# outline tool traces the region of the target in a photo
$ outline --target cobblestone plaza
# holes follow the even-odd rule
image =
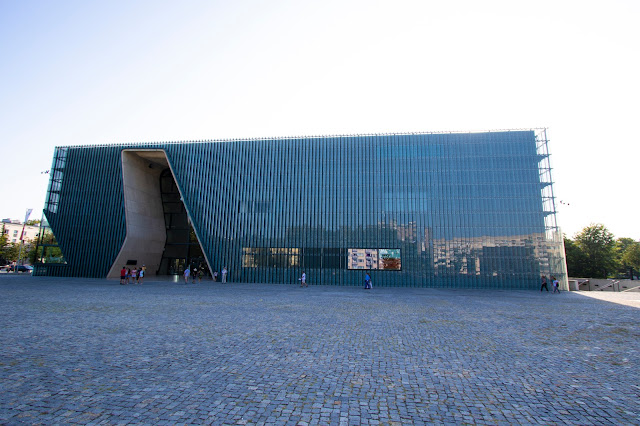
[[[205,281],[197,285],[153,280],[141,286],[120,286],[113,280],[14,276],[0,274],[0,424],[328,424],[640,424],[640,369],[637,364],[640,347],[640,294],[616,293],[606,297],[624,300],[629,306],[566,292],[556,295],[534,291],[502,290],[495,291],[412,288],[362,288],[313,285],[303,289],[295,285],[223,284]]]

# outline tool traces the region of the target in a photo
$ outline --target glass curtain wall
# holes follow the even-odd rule
[[[555,215],[555,205],[543,202],[543,190],[548,192],[551,182],[540,178],[547,153],[539,150],[540,135],[533,130],[503,132],[404,134],[215,141],[200,143],[151,144],[103,147],[101,152],[81,155],[98,158],[118,171],[118,157],[123,148],[164,148],[194,232],[213,271],[228,267],[230,280],[242,282],[296,283],[304,269],[311,284],[362,285],[365,269],[372,274],[374,286],[396,286],[490,288],[537,288],[540,275],[562,274],[563,259],[548,218]],[[70,207],[75,196],[65,183],[90,173],[74,160],[81,149],[68,146],[66,169],[57,210]],[[73,255],[63,242],[72,226],[58,216],[50,223],[70,264]],[[102,200],[114,217],[103,217],[121,231],[117,216],[119,196],[116,192],[111,200]],[[368,261],[350,263],[354,253],[372,256]],[[93,206],[101,202],[90,197]],[[104,252],[105,259],[116,255]]]
[[[228,268],[232,279],[244,282],[295,283],[304,269],[310,282],[337,285],[360,285],[364,271],[348,268],[349,249],[399,250],[401,270],[370,270],[378,285],[398,286],[522,288],[535,287],[548,260],[543,209],[535,133],[531,131],[472,134],[434,134],[333,137],[298,139],[245,141],[213,146],[201,153],[185,151],[180,156],[196,155],[205,165],[197,169],[179,157],[175,162],[186,166],[175,173],[179,181],[207,183],[182,188],[194,221],[214,269]],[[213,170],[213,177],[205,176],[207,170]]]
[[[166,241],[160,266],[157,275],[182,275],[187,266],[192,270],[206,269],[206,262],[203,253],[197,240],[170,169],[166,168],[160,175],[160,188],[166,232]]]

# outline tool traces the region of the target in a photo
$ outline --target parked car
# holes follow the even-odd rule
[[[17,272],[21,273],[31,273],[33,269],[33,267],[29,265],[19,265],[15,266],[11,266],[9,270],[11,272],[12,272],[17,269]]]

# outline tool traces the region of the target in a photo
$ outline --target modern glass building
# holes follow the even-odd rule
[[[230,282],[296,283],[304,269],[311,284],[361,285],[366,270],[371,273],[375,286],[397,286],[471,288],[538,288],[541,274],[567,280],[561,234],[557,226],[545,129],[474,133],[436,133],[339,136],[59,147],[55,151],[43,222],[53,233],[41,232],[41,259],[34,272],[39,275],[116,277],[123,265],[146,265],[147,275],[181,274],[186,265],[205,266],[210,271],[228,268]]]

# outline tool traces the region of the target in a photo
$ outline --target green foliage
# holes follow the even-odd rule
[[[3,232],[0,236],[0,265],[3,265],[8,262],[9,259],[6,256],[5,249],[8,244],[8,237]]]
[[[634,241],[634,244],[628,246],[625,250],[621,258],[622,264],[628,268],[632,268],[636,270],[640,270],[640,243]]]
[[[622,256],[628,247],[638,244],[636,241],[631,238],[618,238],[616,242],[616,249],[620,256]]]
[[[633,270],[638,270],[640,265],[634,262],[634,251],[640,250],[640,243],[630,238],[619,238],[616,242],[616,253],[618,265],[618,277],[630,277],[638,273],[634,274]]]
[[[26,222],[26,225],[31,226],[36,226],[40,225],[41,221],[42,220],[36,219],[31,219]]]
[[[19,254],[20,248],[20,244],[16,243],[8,243],[0,249],[0,257],[4,259],[4,260],[8,262],[17,260]],[[23,256],[25,254],[23,250]]]
[[[28,256],[29,261],[33,264],[40,262],[41,260],[47,263],[57,263],[63,261],[63,256],[60,248],[55,246],[47,246],[43,256],[43,247],[34,245],[30,249]]]
[[[567,265],[567,272],[569,277],[586,277],[585,272],[587,264],[587,257],[582,251],[577,243],[565,236],[564,241],[565,250]]]
[[[608,274],[614,272],[617,266],[616,243],[614,236],[603,224],[591,224],[585,228],[575,236],[575,240],[580,249],[586,257],[587,262],[584,266],[583,274],[585,277],[598,278],[607,278]]]
[[[39,259],[42,252],[42,247],[39,247],[35,245],[29,251],[27,256],[29,260],[30,263],[33,264]]]
[[[573,277],[596,278],[603,278],[629,275],[632,269],[640,270],[640,243],[630,238],[620,238],[616,240],[611,232],[603,224],[592,224],[582,229],[572,240],[564,236],[565,251],[567,263],[568,275]]]

